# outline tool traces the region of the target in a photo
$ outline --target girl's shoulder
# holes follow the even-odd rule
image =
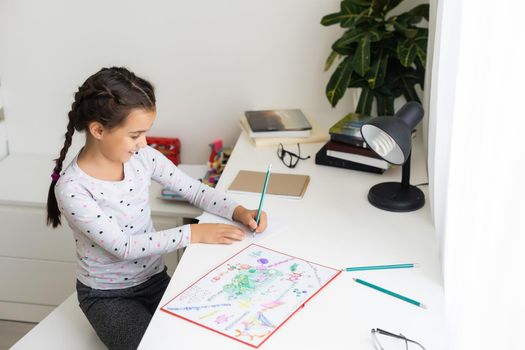
[[[87,180],[81,175],[75,167],[72,162],[69,166],[60,173],[60,177],[55,185],[55,194],[57,199],[64,199],[68,198],[81,197],[87,195],[89,196],[89,189],[88,191],[89,184]]]

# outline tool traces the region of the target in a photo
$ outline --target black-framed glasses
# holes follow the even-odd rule
[[[403,341],[407,350],[409,349],[409,344],[414,344],[418,347],[414,347],[414,349],[421,349],[425,350],[424,346],[418,342],[410,339],[401,334],[396,334],[377,328],[373,328],[371,332],[374,345],[377,350],[385,350],[380,341],[380,336],[384,336],[397,339]]]
[[[295,168],[299,161],[300,160],[305,160],[310,158],[310,156],[302,157],[301,156],[301,152],[299,143],[297,143],[298,152],[297,154],[284,149],[284,147],[282,143],[280,143],[277,150],[277,155],[282,162],[283,162],[283,164],[290,168]]]

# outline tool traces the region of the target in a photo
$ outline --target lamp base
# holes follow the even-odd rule
[[[418,188],[412,185],[408,185],[408,187],[403,187],[401,183],[395,182],[384,182],[386,183],[381,183],[374,186],[369,190],[368,199],[371,204],[378,208],[389,211],[398,212],[407,212],[416,210],[424,206],[425,200],[423,192]]]

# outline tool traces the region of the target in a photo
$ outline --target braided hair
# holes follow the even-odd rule
[[[61,224],[60,213],[54,190],[55,185],[60,175],[67,152],[72,142],[72,138],[75,131],[81,132],[87,130],[90,122],[98,122],[108,129],[121,125],[132,110],[138,108],[148,110],[155,110],[155,98],[153,86],[147,81],[137,76],[126,68],[120,67],[103,68],[88,78],[74,95],[74,101],[68,114],[68,121],[64,144],[60,152],[59,158],[55,159],[55,166],[51,175],[52,179],[48,194],[47,209],[47,224],[55,228]]]

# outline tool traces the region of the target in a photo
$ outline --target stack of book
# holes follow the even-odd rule
[[[330,140],[316,155],[316,164],[325,165],[343,168],[363,171],[381,174],[389,168],[390,164],[378,156],[375,152],[368,148],[361,135],[360,129],[363,124],[373,117],[350,113],[340,120],[329,129]]]
[[[305,114],[299,109],[274,109],[272,110],[255,110],[245,111],[243,116],[240,121],[241,128],[248,134],[252,143],[256,146],[275,146],[280,143],[285,144],[316,142],[328,141],[329,135],[321,130],[315,122],[311,118],[307,118]]]

